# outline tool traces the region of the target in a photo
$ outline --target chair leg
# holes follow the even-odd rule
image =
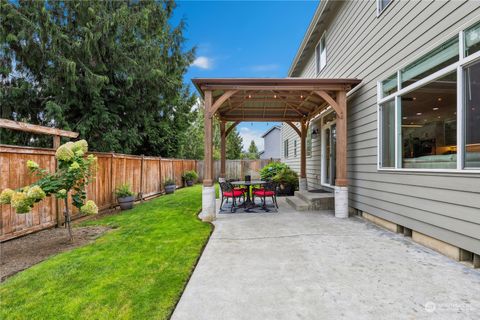
[[[277,209],[278,209],[278,204],[277,199],[275,194],[272,198],[274,201],[274,203]]]
[[[223,195],[222,195],[220,207],[220,210],[218,211],[223,211],[222,207],[223,205],[224,199]]]
[[[233,213],[236,205],[235,197],[232,197],[232,202],[231,213]]]

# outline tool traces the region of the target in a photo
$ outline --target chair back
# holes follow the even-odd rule
[[[264,187],[264,190],[268,191],[272,191],[276,192],[278,184],[277,182],[273,181],[268,181],[268,182],[264,184],[263,189]]]
[[[231,183],[227,182],[220,182],[220,186],[222,193],[225,192],[232,192],[234,190],[234,186]]]

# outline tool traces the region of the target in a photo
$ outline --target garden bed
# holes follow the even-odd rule
[[[72,244],[68,239],[67,231],[63,228],[55,228],[44,230],[5,242],[2,247],[2,255],[0,258],[0,282],[3,282],[6,278],[30,267],[46,259],[51,256],[89,243],[96,239],[110,228],[103,226],[91,226],[87,227],[73,228],[74,236],[74,241]]]

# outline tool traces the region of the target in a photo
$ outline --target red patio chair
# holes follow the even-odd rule
[[[252,200],[254,203],[255,199],[255,195],[261,198],[263,202],[263,207],[265,210],[266,206],[266,199],[267,197],[271,197],[274,205],[278,210],[278,205],[276,197],[277,183],[270,181],[263,186],[263,188],[258,189],[254,189],[252,192]]]
[[[236,199],[243,198],[243,202],[245,202],[245,192],[244,192],[240,190],[236,190],[231,183],[227,182],[220,182],[221,194],[222,196],[220,208],[222,208],[224,200],[227,200],[227,204],[228,203],[228,199],[232,198],[232,203],[231,212],[234,212],[235,207],[237,206],[236,201]]]

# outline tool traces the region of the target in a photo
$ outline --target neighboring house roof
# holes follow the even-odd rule
[[[271,132],[276,129],[281,130],[281,127],[279,126],[274,126],[272,127],[261,136],[261,138],[263,138],[269,134]]]
[[[300,72],[306,63],[307,59],[314,50],[316,45],[324,31],[327,24],[326,20],[334,15],[334,11],[332,7],[337,4],[336,1],[325,0],[321,0],[318,6],[297,52],[288,72],[288,77],[296,77]]]

